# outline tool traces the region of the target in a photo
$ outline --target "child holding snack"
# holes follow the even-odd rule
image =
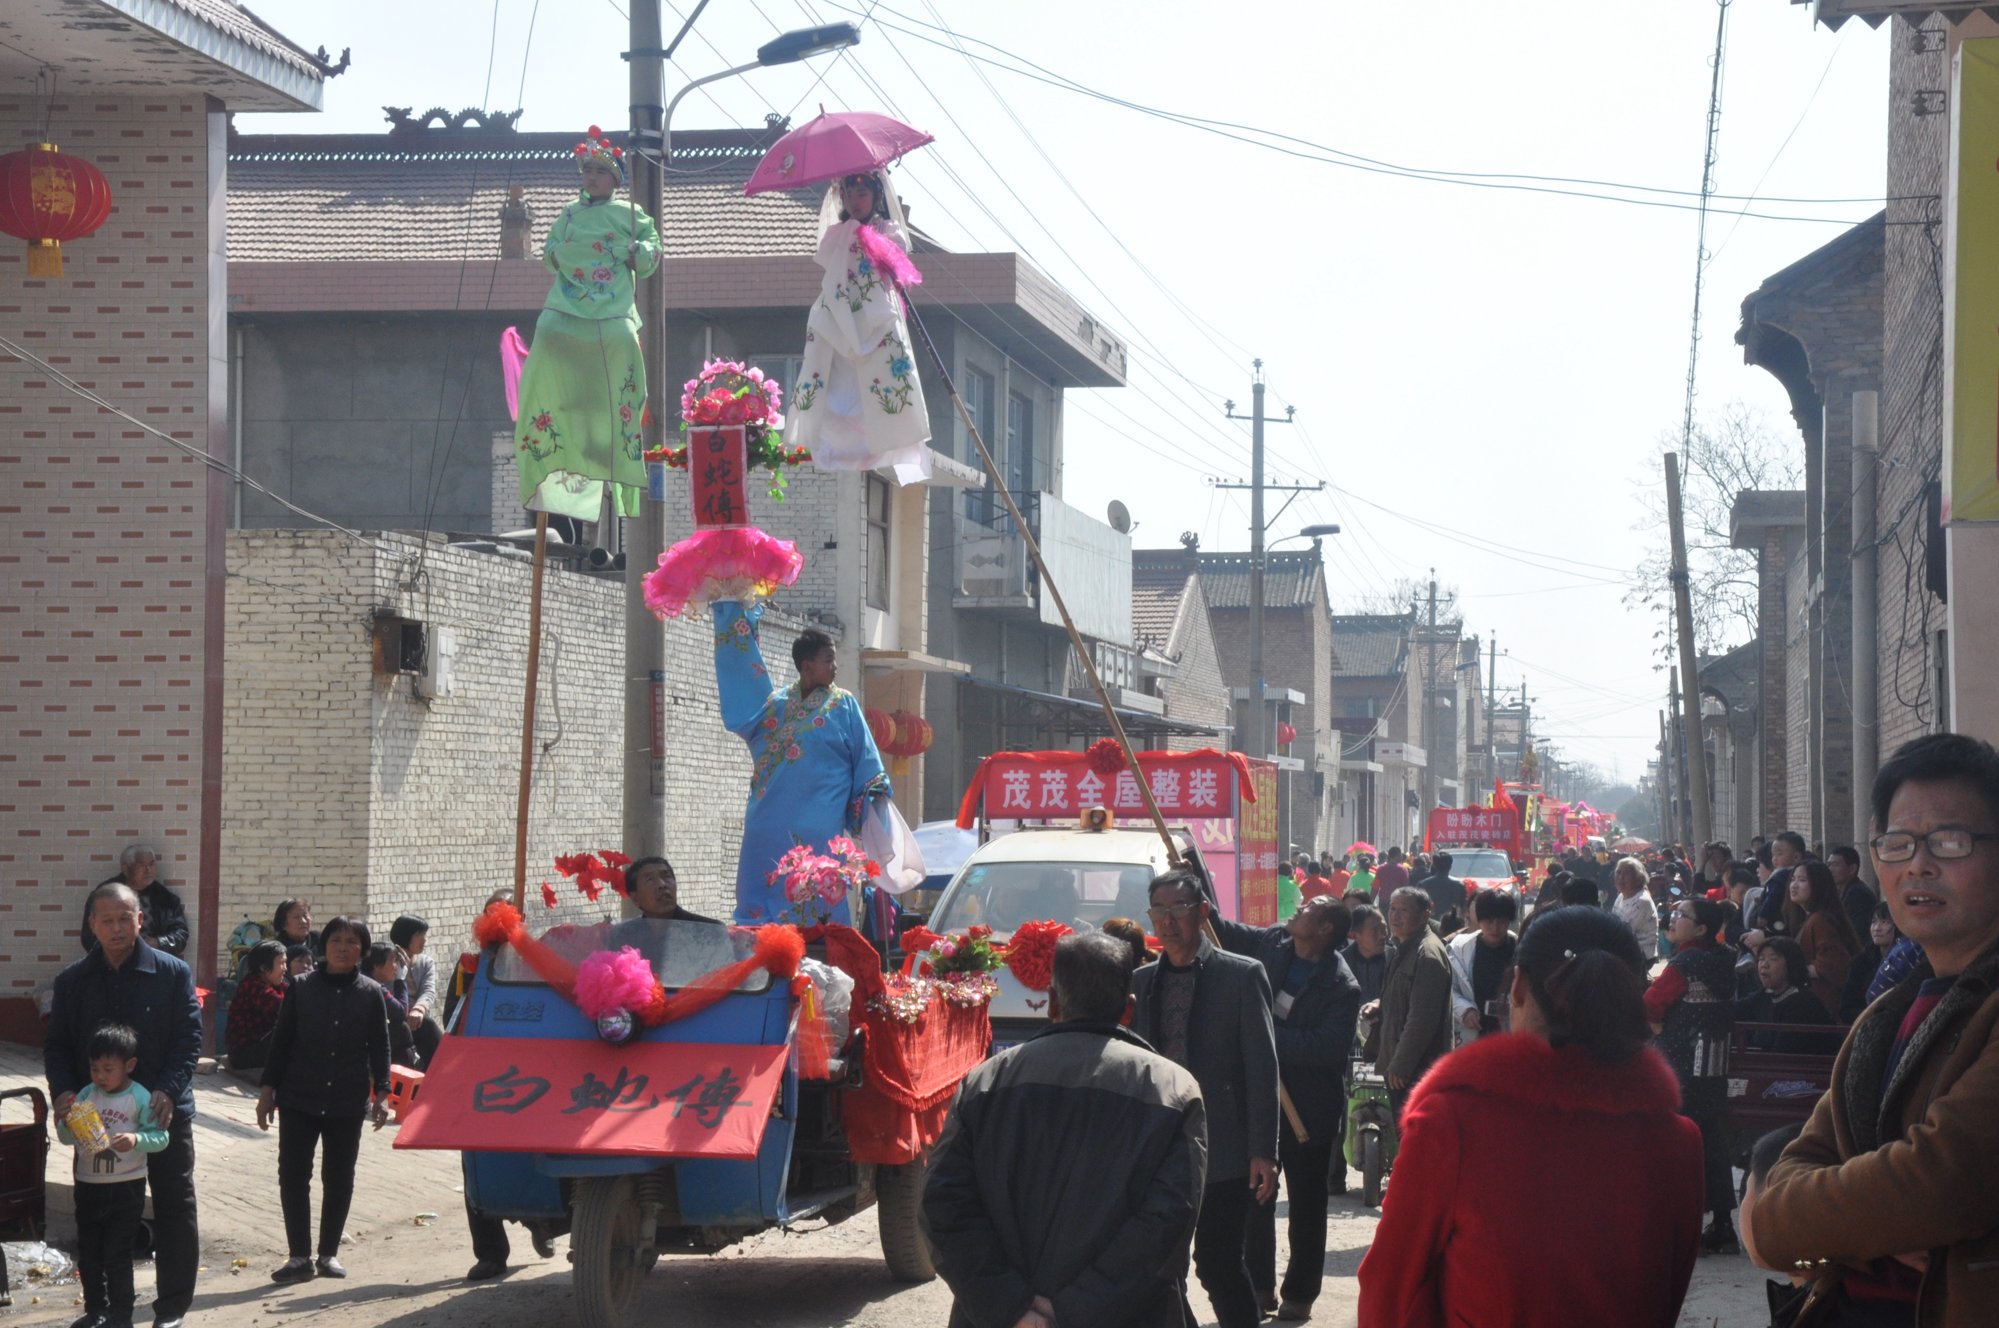
[[[59,1139],[75,1147],[75,1196],[79,1273],[85,1299],[85,1313],[71,1328],[130,1328],[135,1302],[133,1247],[143,1214],[147,1177],[146,1154],[162,1151],[168,1143],[168,1131],[154,1120],[150,1090],[131,1079],[138,1062],[138,1034],[130,1027],[107,1023],[91,1034],[87,1046],[91,1083],[82,1089],[58,1126]]]

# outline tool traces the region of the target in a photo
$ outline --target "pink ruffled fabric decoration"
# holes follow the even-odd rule
[[[877,269],[893,279],[898,289],[922,284],[923,276],[908,254],[892,239],[871,226],[863,225],[858,228],[857,239],[863,251]]]
[[[773,537],[754,527],[706,528],[675,544],[661,555],[657,569],[643,578],[644,601],[649,610],[662,619],[677,617],[689,610],[704,610],[715,600],[755,601],[768,598],[776,589],[796,583],[805,561],[792,542]]]
[[[529,352],[529,348],[515,327],[510,327],[501,335],[500,346],[505,394],[511,418],[518,419],[518,404],[519,384]]]
[[[637,949],[627,946],[616,952],[598,951],[585,958],[578,969],[574,987],[574,1001],[579,1010],[593,1021],[609,1013],[621,1010],[636,1013],[644,1009],[653,998],[656,982],[651,965]]]

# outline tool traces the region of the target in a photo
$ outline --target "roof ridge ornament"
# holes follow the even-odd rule
[[[390,137],[448,131],[465,131],[469,125],[486,132],[513,134],[524,110],[501,112],[469,107],[453,114],[441,106],[432,107],[420,116],[413,115],[411,107],[386,107],[382,108],[391,126]]]

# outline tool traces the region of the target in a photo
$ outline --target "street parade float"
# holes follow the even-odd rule
[[[546,238],[552,290],[531,344],[511,329],[500,347],[519,453],[523,504],[537,516],[514,900],[493,903],[475,925],[480,960],[451,1032],[422,1076],[402,1072],[400,1148],[460,1150],[470,1211],[571,1235],[579,1321],[597,1328],[624,1323],[661,1252],[716,1250],[763,1230],[812,1218],[834,1223],[879,1205],[882,1249],[892,1276],[917,1281],[934,1275],[916,1224],[926,1159],[961,1079],[989,1053],[990,973],[1008,954],[985,935],[922,937],[928,946],[888,957],[847,920],[864,916],[861,900],[920,881],[921,862],[897,837],[889,774],[856,699],[835,686],[774,688],[762,667],[756,628],[765,600],[797,581],[804,556],[751,522],[748,489],[753,478],[781,502],[787,473],[807,464],[926,478],[928,422],[909,349],[901,288],[918,280],[883,168],[928,136],[878,117],[822,116],[770,149],[779,189],[831,182],[822,214],[825,287],[806,330],[808,372],[790,393],[751,364],[713,359],[682,390],[678,440],[644,449],[648,410],[636,282],[659,264],[658,233],[643,209],[615,198],[625,154],[595,127],[575,152],[582,190]],[[717,682],[725,722],[749,744],[755,767],[733,922],[708,921],[633,891],[627,854],[612,848],[558,857],[554,874],[593,904],[639,903],[641,916],[580,924],[555,919],[567,893],[546,881],[532,900],[526,886],[526,797],[546,534],[550,515],[588,522],[637,511],[670,468],[687,471],[695,526],[643,579],[646,606],[663,619],[711,609],[718,623]],[[822,732],[845,723],[866,743],[859,768],[829,773],[803,754]],[[1028,935],[1015,960],[1046,989],[1053,937]],[[903,716],[897,762],[927,746],[927,725]]]
[[[512,902],[494,901],[475,925],[479,959],[451,1030],[423,1075],[399,1071],[399,1148],[460,1150],[469,1213],[570,1235],[579,1321],[591,1328],[624,1324],[661,1253],[720,1249],[766,1229],[812,1219],[836,1223],[877,1205],[883,1257],[897,1280],[935,1276],[916,1222],[927,1162],[959,1084],[993,1047],[989,1008],[1002,981],[1046,1000],[1063,920],[1029,916],[1001,936],[985,925],[897,935],[883,902],[923,880],[920,852],[891,802],[892,779],[929,746],[929,725],[913,713],[869,714],[806,655],[794,686],[774,686],[758,638],[765,601],[798,580],[804,555],[751,522],[748,483],[758,473],[775,501],[796,466],[884,473],[905,484],[928,478],[929,424],[912,346],[920,341],[1070,632],[1113,735],[1085,759],[1119,804],[1157,827],[1164,865],[1200,864],[1191,843],[1170,833],[1154,793],[1182,774],[1191,806],[1211,797],[1224,820],[1258,799],[1239,756],[1157,754],[1143,771],[1027,526],[907,293],[920,280],[886,167],[930,136],[878,115],[822,115],[773,144],[745,192],[828,185],[820,213],[822,288],[808,318],[800,380],[782,386],[748,363],[711,359],[682,391],[680,440],[658,443],[639,345],[638,280],[659,268],[658,230],[643,208],[616,198],[625,152],[594,127],[576,150],[580,196],[551,223],[543,255],[553,283],[531,345],[510,328],[501,348],[525,505],[536,517]],[[550,516],[599,523],[662,499],[668,469],[687,471],[695,529],[644,576],[644,603],[662,619],[712,612],[721,721],[749,746],[752,770],[730,922],[685,913],[659,867],[611,848],[557,858],[554,871],[592,904],[630,903],[641,915],[578,925],[551,915],[568,901],[552,882],[528,899],[526,866],[543,569]],[[1231,894],[1263,902],[1275,843],[1233,872]]]

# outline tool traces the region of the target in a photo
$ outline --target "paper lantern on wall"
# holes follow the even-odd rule
[[[929,750],[933,740],[932,726],[922,717],[906,711],[897,711],[893,717],[896,731],[892,746],[892,752],[895,756],[907,759],[923,755]]]
[[[1280,746],[1288,746],[1297,739],[1298,732],[1294,725],[1288,722],[1280,721],[1277,726],[1277,738]]]
[[[113,202],[110,187],[102,173],[86,160],[61,153],[54,143],[41,143],[0,157],[0,231],[28,241],[27,272],[32,277],[61,277],[64,273],[60,243],[92,235],[108,217]]]

